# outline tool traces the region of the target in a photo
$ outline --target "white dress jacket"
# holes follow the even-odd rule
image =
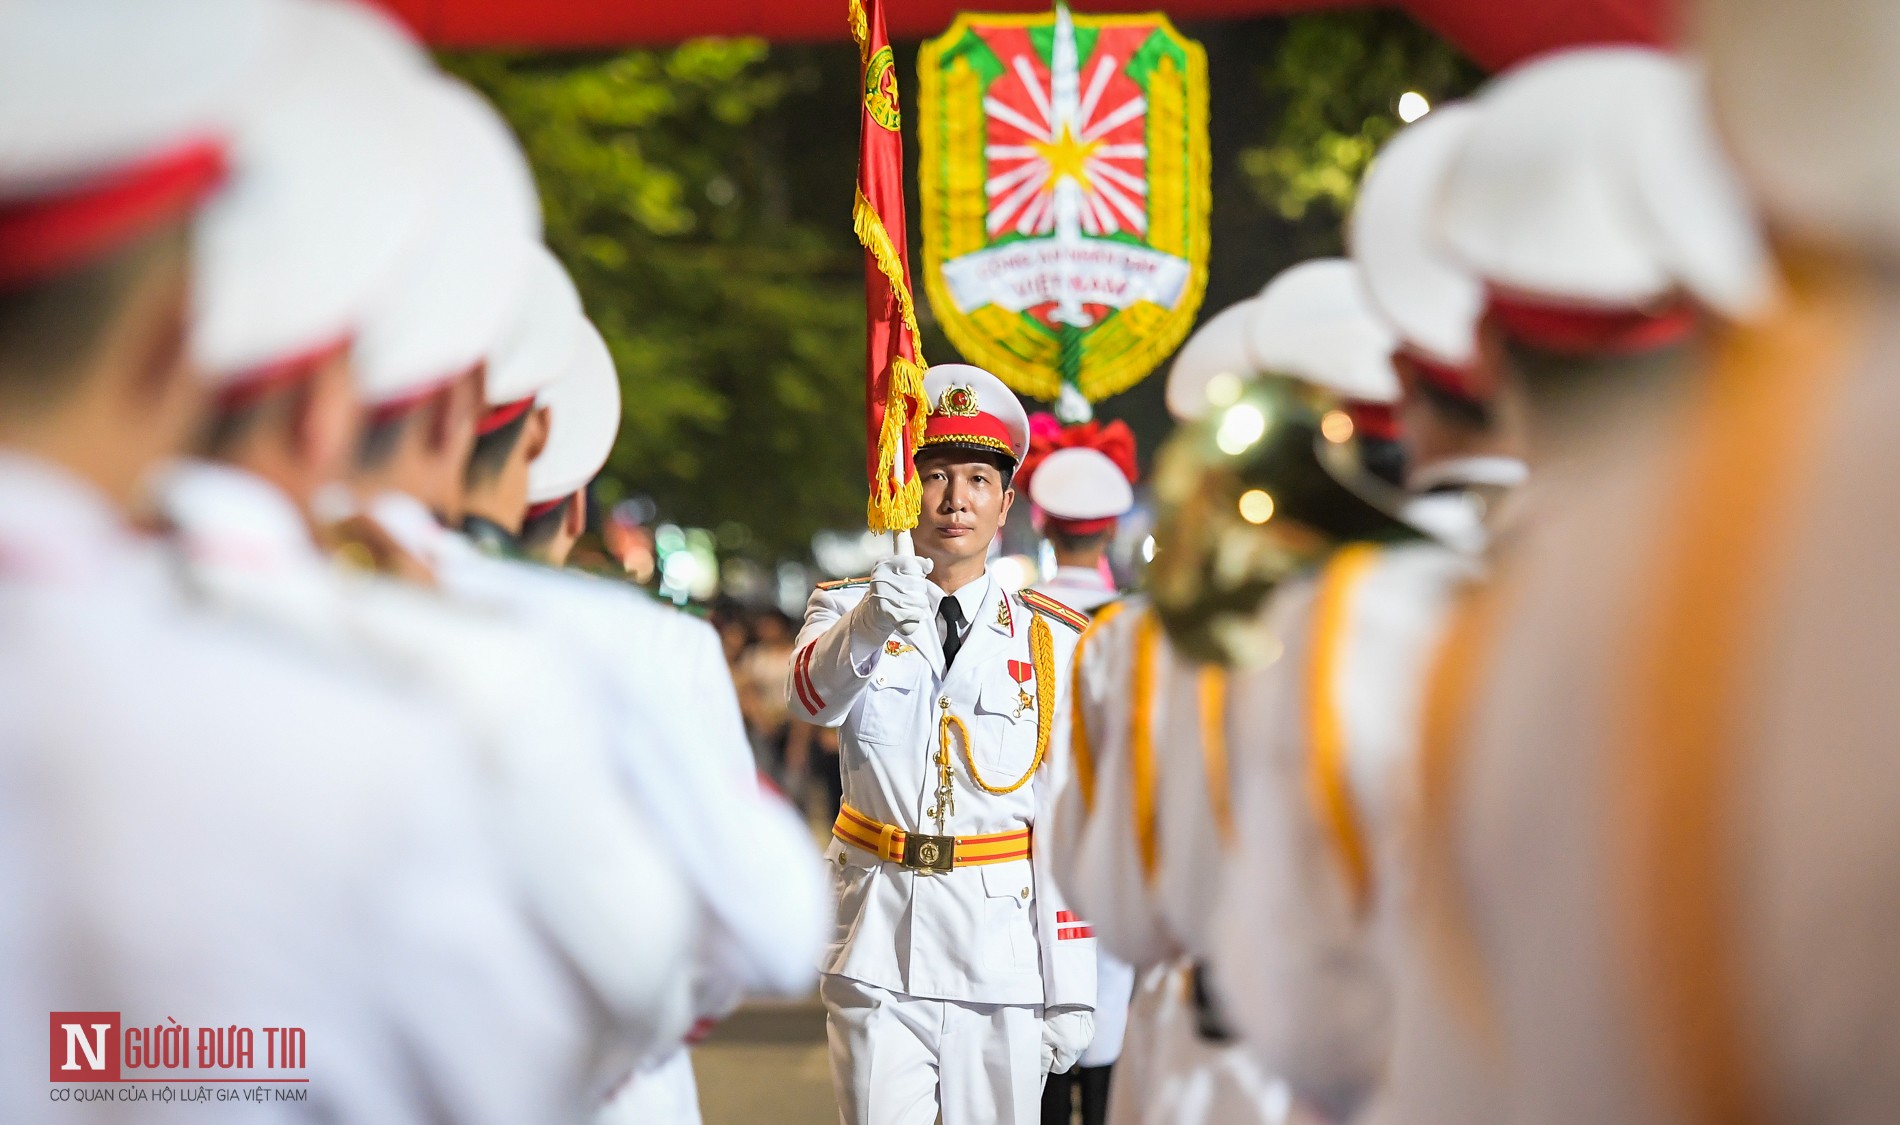
[[[839,730],[844,803],[868,818],[915,834],[969,836],[1033,829],[1041,824],[1070,770],[1067,696],[1079,615],[1061,609],[1038,611],[993,580],[948,674],[936,631],[928,626],[913,637],[892,636],[868,653],[854,653],[848,615],[867,593],[865,583],[836,584],[813,592],[796,645],[789,694],[794,716]],[[819,968],[907,995],[972,1003],[1094,1007],[1096,944],[1087,923],[1075,916],[1053,883],[1046,846],[1033,838],[1030,857],[934,874],[918,873],[834,838],[827,852],[837,892],[836,926]],[[953,723],[949,749],[955,805],[940,828],[929,812],[937,803],[943,715],[959,718],[971,736],[966,747]],[[1047,667],[1038,675],[1031,634],[1042,630],[1049,637]],[[984,791],[1013,786],[1035,765],[1033,776],[1010,793]]]

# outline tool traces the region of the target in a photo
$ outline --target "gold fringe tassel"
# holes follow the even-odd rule
[[[860,50],[861,64],[869,58],[869,39],[868,18],[860,0],[849,0],[848,11],[848,21],[853,38]]]
[[[909,423],[908,444],[913,450],[923,441],[927,410],[924,398],[924,366],[921,353],[921,339],[910,292],[901,263],[881,219],[860,190],[856,196],[853,215],[854,230],[861,244],[872,255],[896,297],[914,349],[919,353],[917,363],[899,356],[892,360],[883,424],[878,441],[878,481],[873,485],[867,508],[867,522],[871,531],[879,534],[916,527],[921,505],[921,485],[913,472],[898,486],[891,474],[905,443],[905,423]]]

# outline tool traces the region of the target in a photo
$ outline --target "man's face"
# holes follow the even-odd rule
[[[919,554],[932,559],[953,562],[985,557],[1013,502],[1014,490],[1004,486],[1002,469],[984,455],[966,451],[948,450],[925,453],[916,460],[922,487],[921,519],[913,541]]]

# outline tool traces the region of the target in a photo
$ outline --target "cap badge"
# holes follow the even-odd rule
[[[942,416],[959,417],[976,417],[979,413],[978,398],[974,386],[966,384],[958,384],[947,387],[940,395],[935,413]]]

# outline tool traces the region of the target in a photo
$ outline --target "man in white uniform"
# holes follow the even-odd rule
[[[586,321],[567,374],[539,393],[536,407],[548,413],[548,433],[545,446],[529,467],[526,506],[518,539],[521,550],[529,557],[554,567],[563,566],[575,544],[587,528],[587,486],[606,464],[618,432],[621,413],[621,393],[612,355],[596,327]]]
[[[1084,617],[1041,594],[1009,594],[987,572],[986,557],[1012,503],[1011,477],[1027,447],[1027,420],[1014,394],[990,373],[964,364],[933,367],[924,383],[931,411],[915,463],[924,491],[916,554],[884,559],[868,579],[828,584],[813,594],[796,644],[789,703],[808,722],[840,727],[844,803],[829,851],[838,893],[836,933],[821,965],[835,1088],[846,1125],[1026,1124],[1037,1119],[1044,1077],[1073,1066],[1093,1034],[1095,950],[1090,929],[1065,906],[1036,831],[1070,767],[1065,726],[1069,662]]]
[[[1046,449],[1037,445],[1025,459],[1016,485],[1027,493],[1043,517],[1039,529],[1050,544],[1057,565],[1054,573],[1033,588],[1086,614],[1120,595],[1104,564],[1121,518],[1134,507],[1133,485],[1138,475],[1134,437],[1120,421],[1103,426],[1092,422],[1062,429]]]
[[[147,470],[181,451],[203,415],[186,354],[190,215],[243,159],[231,142],[235,125],[291,55],[285,10],[269,3],[194,0],[169,5],[11,3],[0,16],[0,167],[0,545],[1,770],[7,805],[0,860],[8,885],[1,1048],[0,1117],[24,1121],[45,1117],[47,1011],[119,1010],[128,1024],[172,1016],[181,1025],[303,1026],[310,1042],[309,1099],[295,1113],[341,1120],[439,1120],[445,1075],[416,1065],[445,1039],[440,1016],[394,1000],[407,975],[492,924],[495,885],[452,733],[363,675],[288,649],[179,597],[156,552],[127,523]],[[144,1105],[135,1116],[152,1122],[201,1118],[201,1105]],[[472,996],[469,1018],[506,1021],[514,1011]],[[122,1105],[72,1106],[75,1119],[124,1119]],[[559,1096],[517,1100],[523,1112],[560,1113]]]
[[[724,1016],[745,993],[796,994],[808,991],[823,923],[822,877],[806,829],[784,803],[758,786],[729,676],[711,628],[631,586],[486,553],[459,528],[468,514],[499,555],[515,554],[536,456],[548,451],[556,407],[539,401],[572,371],[589,380],[613,375],[590,325],[537,340],[547,321],[579,310],[566,274],[530,237],[539,228],[531,178],[512,137],[492,109],[465,96],[445,123],[467,135],[466,154],[485,174],[458,179],[457,223],[401,284],[395,301],[376,310],[359,340],[357,356],[370,423],[351,483],[365,512],[451,601],[497,614],[568,656],[607,709],[613,771],[690,885],[698,941],[691,972],[678,975],[688,1010],[676,1033],[614,1076],[614,1088],[635,1068],[642,1075],[615,1100],[659,1082],[663,1111],[644,1101],[631,1113],[643,1120],[693,1121],[698,1116],[684,1041],[696,1023]],[[586,394],[575,403],[583,410],[614,407],[614,400]],[[610,408],[605,434],[611,441],[619,411]],[[629,897],[613,908],[638,911],[641,902]]]
[[[357,411],[347,345],[411,247],[421,245],[426,204],[440,190],[440,165],[397,156],[427,151],[418,90],[437,80],[414,45],[381,17],[350,5],[297,4],[296,64],[282,67],[236,138],[245,191],[215,202],[199,225],[197,346],[219,391],[204,457],[172,467],[160,497],[184,551],[179,570],[191,592],[218,610],[262,625],[293,648],[373,671],[457,720],[473,745],[464,766],[484,788],[486,801],[474,810],[509,866],[496,903],[510,915],[484,930],[468,926],[441,964],[462,963],[453,984],[439,979],[425,995],[436,1011],[464,1012],[452,1024],[473,1027],[490,1008],[466,1002],[481,991],[514,1007],[512,1031],[485,1054],[470,1050],[466,1034],[432,1061],[452,1067],[444,1093],[464,1119],[512,1120],[535,1109],[498,1091],[518,1065],[577,1109],[645,1044],[676,1033],[685,995],[676,982],[692,935],[683,885],[614,784],[607,755],[606,715],[562,657],[523,633],[397,583],[339,571],[319,550],[306,516],[318,489],[339,479],[355,444]],[[428,989],[431,965],[411,978],[412,993]],[[548,329],[573,337],[557,310]]]
[[[1284,699],[1253,684],[1260,667],[1230,669],[1196,663],[1170,642],[1153,607],[1132,598],[1121,612],[1101,618],[1082,643],[1078,718],[1095,763],[1092,792],[1080,786],[1061,803],[1061,829],[1082,839],[1067,877],[1110,948],[1145,970],[1168,969],[1167,976],[1144,975],[1122,1065],[1138,1082],[1118,1086],[1109,1117],[1116,1122],[1279,1122],[1292,1109],[1277,1065],[1265,1064],[1235,1044],[1225,989],[1206,972],[1222,864],[1255,865],[1271,858],[1240,844],[1269,830],[1269,824],[1237,814],[1237,790],[1266,766],[1248,739],[1283,722]],[[1367,305],[1357,268],[1336,259],[1296,265],[1273,280],[1261,295],[1218,314],[1185,347],[1170,373],[1169,406],[1189,419],[1246,405],[1237,396],[1248,381],[1265,377],[1294,378],[1345,403],[1386,406],[1400,389],[1390,362],[1392,336]],[[1249,483],[1289,501],[1271,519],[1297,518],[1292,498],[1318,466],[1295,464],[1285,479],[1253,478]],[[1272,669],[1287,601],[1276,592],[1253,629],[1268,640],[1262,661]],[[1244,537],[1263,537],[1268,531],[1227,512]],[[1186,542],[1163,544],[1163,550],[1185,552],[1202,548]],[[1170,488],[1200,491],[1206,482],[1198,477]]]
[[[1416,956],[1417,929],[1406,907],[1412,899],[1418,703],[1441,627],[1456,599],[1480,573],[1474,556],[1524,465],[1513,456],[1512,398],[1497,391],[1501,377],[1480,367],[1475,332],[1484,296],[1478,281],[1441,260],[1428,238],[1428,206],[1476,110],[1449,104],[1407,130],[1382,153],[1364,185],[1353,219],[1352,241],[1370,305],[1397,333],[1391,361],[1404,390],[1399,407],[1411,494],[1404,513],[1435,537],[1398,545],[1351,544],[1276,596],[1284,655],[1272,668],[1236,681],[1236,690],[1281,697],[1280,712],[1269,726],[1235,726],[1235,750],[1257,763],[1237,801],[1240,818],[1263,829],[1262,854],[1227,863],[1220,912],[1213,921],[1214,963],[1237,1028],[1260,1057],[1333,1119],[1356,1119],[1378,1087],[1407,1001],[1395,988],[1394,958]]]
[[[1120,595],[1107,574],[1104,561],[1119,519],[1133,507],[1134,443],[1125,425],[1117,422],[1106,428],[1091,424],[1067,428],[1059,437],[1060,448],[1026,458],[1018,480],[1043,516],[1042,531],[1056,555],[1057,572],[1033,589],[1089,615]],[[1121,1052],[1134,976],[1132,967],[1098,949],[1096,1033],[1075,1069],[1064,1075],[1052,1075],[1044,1091],[1043,1125],[1067,1125],[1078,1112],[1084,1125],[1102,1125],[1107,1111],[1112,1068]],[[1102,449],[1112,449],[1128,463],[1120,463]]]
[[[1822,90],[1826,114],[1871,112],[1840,44],[1891,42],[1854,20],[1820,33],[1820,53],[1782,55],[1829,15],[1809,6],[1773,13],[1774,33],[1731,76],[1762,99],[1713,121],[1697,63],[1661,52],[1602,48],[1549,55],[1503,75],[1478,96],[1478,119],[1435,200],[1432,239],[1489,287],[1483,344],[1519,373],[1530,405],[1532,482],[1521,514],[1494,547],[1495,582],[1455,619],[1427,707],[1421,901],[1435,927],[1422,964],[1425,1026],[1399,1040],[1391,1075],[1395,1120],[1580,1122],[1873,1121],[1892,1114],[1891,1051],[1866,1048],[1891,987],[1850,968],[1886,964],[1872,936],[1890,895],[1820,874],[1890,870],[1843,857],[1884,855],[1853,810],[1888,806],[1885,764],[1861,775],[1845,764],[1891,761],[1877,713],[1892,696],[1853,639],[1891,637],[1889,557],[1858,538],[1890,509],[1856,491],[1891,449],[1890,371],[1876,362],[1831,416],[1817,406],[1865,354],[1803,293],[1765,330],[1713,333],[1716,320],[1747,320],[1776,303],[1776,272],[1748,193],[1720,148],[1737,127],[1776,122],[1792,129],[1782,184],[1804,180],[1839,135],[1821,119],[1780,117],[1797,92]],[[1838,198],[1878,209],[1891,198],[1854,174]],[[1788,851],[1800,821],[1845,850]],[[1692,1010],[1726,976],[1736,1005]],[[1819,1068],[1794,1078],[1760,1045]],[[1773,64],[1786,56],[1813,66],[1799,82]],[[1861,138],[1836,151],[1887,162]],[[1736,936],[1769,938],[1743,951]]]

